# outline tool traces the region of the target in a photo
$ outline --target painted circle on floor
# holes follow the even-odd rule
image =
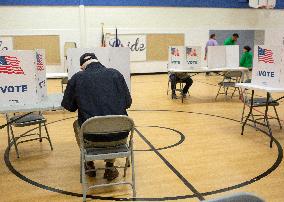
[[[142,197],[144,198],[121,198],[105,197],[90,195],[87,196],[88,198],[102,200],[125,201],[162,201],[183,199],[194,198],[200,198],[199,194],[203,197],[206,196],[220,193],[232,190],[249,185],[267,176],[275,170],[279,166],[282,161],[283,157],[283,150],[281,145],[273,136],[272,138],[274,144],[277,148],[278,154],[276,161],[264,172],[249,180],[231,186],[218,189],[207,192],[201,193],[197,193],[189,195],[171,196],[152,198]],[[56,192],[62,194],[78,197],[82,197],[82,194],[63,190],[45,185],[32,180],[27,177],[23,175],[17,170],[13,166],[10,161],[9,155],[12,144],[10,144],[7,148],[4,155],[5,164],[12,173],[22,180],[30,184],[48,191]],[[129,110],[135,112],[161,112],[178,113],[182,113],[199,115],[206,116],[214,118],[225,119],[234,122],[240,122],[237,120],[221,116],[203,113],[195,112],[180,111],[166,110]],[[157,126],[147,126],[150,127],[155,127],[174,131],[180,135],[180,139],[177,143],[161,148],[155,149],[155,151],[171,148],[180,144],[184,141],[184,135],[180,132],[176,130],[167,127]],[[261,132],[265,135],[269,136],[268,132],[261,130],[258,131]],[[50,124],[66,120],[67,119],[62,119],[48,124]],[[138,150],[141,151],[154,151],[151,149],[149,150]],[[73,116],[69,118],[74,118]]]

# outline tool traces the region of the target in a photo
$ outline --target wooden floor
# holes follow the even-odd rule
[[[149,201],[199,201],[203,199],[209,199],[238,192],[248,192],[253,193],[269,201],[284,201],[284,167],[282,161],[282,146],[284,142],[284,130],[280,130],[276,120],[271,121],[273,133],[279,145],[273,144],[273,148],[269,148],[269,137],[251,127],[246,127],[244,136],[240,135],[241,129],[240,118],[243,105],[237,97],[225,100],[222,94],[216,102],[214,98],[218,89],[216,85],[221,77],[199,75],[194,77],[194,83],[190,91],[191,96],[182,103],[180,99],[174,101],[166,94],[168,78],[166,74],[159,75],[133,76],[131,89],[133,98],[133,103],[128,115],[134,119],[140,134],[135,133],[135,154],[137,193],[138,200]],[[0,130],[0,153],[1,157],[0,176],[0,201],[82,201],[81,195],[82,191],[79,179],[79,150],[73,134],[72,124],[77,114],[64,111],[44,112],[49,124],[48,127],[55,150],[51,152],[47,141],[40,143],[36,141],[19,145],[20,159],[16,158],[14,147],[9,151],[7,147],[7,134],[5,129]],[[119,200],[125,200],[131,196],[131,189],[127,186],[117,186],[104,189],[100,189],[88,192],[94,196],[93,201],[105,200],[112,201],[115,197]],[[48,90],[50,92],[61,92],[60,80],[48,80]],[[280,118],[284,121],[284,103],[278,107]],[[100,171],[93,182],[102,182],[103,171]],[[29,129],[16,129],[19,134]],[[1,116],[0,125],[4,124],[5,120]],[[123,164],[123,160],[117,160],[117,165]],[[97,166],[104,166],[103,162],[97,162]],[[130,169],[126,178],[130,179],[131,173]],[[155,147],[154,151],[149,150],[151,146]],[[143,140],[141,136],[145,138],[150,142]],[[274,116],[273,110],[269,115]]]

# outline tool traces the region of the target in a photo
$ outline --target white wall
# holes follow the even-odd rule
[[[101,35],[101,23],[105,23],[105,32],[114,32],[114,27],[117,26],[119,33],[185,33],[185,45],[195,45],[204,46],[207,40],[210,29],[263,29],[267,30],[266,39],[269,41],[277,30],[280,30],[278,39],[271,43],[276,43],[284,34],[284,11],[280,10],[240,9],[186,8],[148,7],[85,7],[86,41],[87,46],[91,47],[100,45]],[[49,66],[47,72],[60,72],[64,71],[63,64],[63,50],[64,42],[69,41],[76,41],[80,46],[80,39],[81,35],[80,28],[80,12],[79,7],[0,7],[0,22],[1,26],[0,35],[29,35],[56,34],[60,35],[60,39],[62,63],[62,66]],[[131,70],[133,73],[142,72],[157,72],[166,71],[166,62],[131,62]],[[207,65],[204,61],[203,65]],[[282,45],[282,38],[280,42]]]

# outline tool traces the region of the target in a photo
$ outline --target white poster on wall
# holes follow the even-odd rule
[[[226,67],[233,68],[239,67],[239,45],[228,45],[230,46],[225,46],[226,48]]]
[[[129,89],[130,89],[131,85],[130,80],[130,53],[129,48],[123,47],[118,47],[114,48],[108,47],[98,47],[96,48],[89,48],[85,49],[75,48],[68,49],[67,54],[68,73],[68,77],[69,79],[76,73],[80,71],[81,71],[80,66],[80,57],[85,53],[94,53],[97,57],[100,62],[106,67],[108,68],[112,68],[118,70],[124,77]]]
[[[13,50],[13,38],[11,37],[0,37],[0,51],[3,50]]]
[[[207,56],[208,60],[208,68],[210,69],[226,67],[226,47],[224,46],[208,46],[208,52]]]
[[[0,51],[0,99],[1,105],[30,104],[36,102],[38,102],[43,98],[38,95],[37,90],[38,83],[37,76],[36,60],[35,51]]]
[[[106,47],[128,47],[130,50],[130,61],[146,61],[146,35],[144,34],[120,34],[119,33],[117,43],[116,40],[116,36],[113,34],[107,34],[106,37]]]
[[[252,74],[252,83],[263,86],[274,87],[278,88],[282,86],[283,88],[283,74],[284,62],[283,64],[284,56],[284,48],[281,46],[255,46],[254,58],[254,62]]]

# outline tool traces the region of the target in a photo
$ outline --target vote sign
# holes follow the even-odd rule
[[[280,46],[261,46],[257,45],[259,46],[255,46],[254,58],[254,62],[252,76],[252,83],[259,85],[273,87],[277,88],[282,87],[284,87],[283,75],[284,71],[284,47]]]
[[[36,55],[37,51],[30,51],[0,51],[0,101],[2,106],[13,105],[17,104],[21,105],[28,104],[41,101],[46,95],[46,91],[45,70],[41,70],[42,71],[40,77],[37,67],[37,59]],[[44,52],[38,51],[43,54],[42,59],[44,61]],[[43,68],[45,69],[45,63],[43,62]]]
[[[169,69],[173,69],[182,70],[191,68],[200,67],[201,65],[201,47],[197,46],[173,46],[169,47],[169,57],[168,59]]]

